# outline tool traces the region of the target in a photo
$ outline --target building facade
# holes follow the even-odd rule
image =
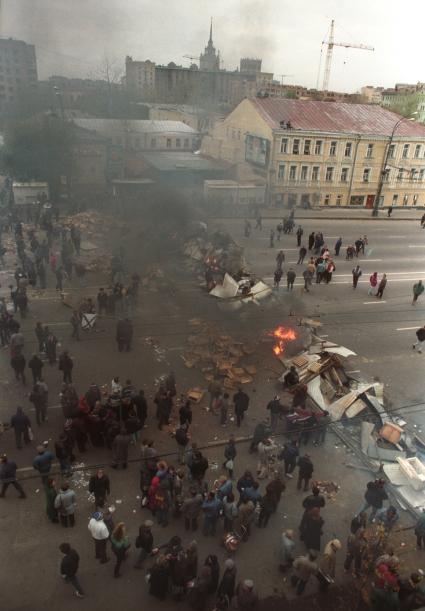
[[[25,93],[29,95],[36,92],[38,80],[37,73],[36,53],[34,45],[30,45],[22,41],[9,38],[7,39],[0,39],[0,107],[8,103],[13,103],[21,93]]]
[[[407,117],[413,115],[418,122],[425,123],[425,83],[418,82],[416,85],[400,84],[396,84],[395,88],[391,89],[382,90],[382,106],[386,107]]]
[[[204,154],[233,163],[237,180],[263,180],[267,191],[266,201],[269,205],[334,206],[360,206],[370,208],[374,206],[381,178],[385,176],[379,206],[425,206],[425,126],[402,120],[391,139],[391,134],[400,116],[378,106],[371,105],[265,98],[254,98],[243,102],[215,127],[212,134],[204,138],[202,148]],[[388,153],[388,160],[383,174],[385,159]]]

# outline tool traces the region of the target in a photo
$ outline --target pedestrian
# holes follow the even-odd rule
[[[26,384],[25,369],[26,364],[26,360],[23,354],[16,354],[11,357],[10,363],[15,373],[16,382],[17,381],[21,380],[24,386]]]
[[[107,544],[110,534],[108,529],[105,523],[101,512],[98,511],[93,514],[88,525],[88,529],[94,541],[95,551],[95,559],[99,559],[101,564],[107,563],[110,560],[107,556]]]
[[[235,409],[235,413],[237,421],[237,427],[240,427],[246,412],[248,409],[250,399],[248,395],[243,391],[241,387],[239,387],[237,393],[235,393],[233,397],[233,401]]]
[[[55,505],[55,500],[58,494],[56,487],[56,483],[53,477],[48,477],[47,483],[45,487],[46,501],[46,513],[49,520],[53,523],[59,523],[58,515],[58,511]]]
[[[275,502],[274,497],[271,492],[267,491],[265,495],[263,495],[259,503],[260,509],[258,520],[258,528],[264,527],[264,529],[267,525],[271,516],[275,509]]]
[[[69,355],[68,351],[65,350],[59,357],[59,370],[63,372],[63,383],[72,383],[72,372],[74,364],[72,359]]]
[[[75,594],[78,598],[82,598],[85,596],[77,576],[79,565],[79,554],[71,547],[69,543],[64,542],[59,545],[59,549],[64,555],[61,562],[60,573],[63,579],[73,585],[75,589]]]
[[[167,558],[164,554],[159,554],[155,560],[154,564],[150,570],[149,575],[149,594],[154,596],[160,600],[164,600],[167,595],[168,591],[168,585],[170,574],[169,562]]]
[[[227,418],[229,406],[229,393],[225,392],[221,401],[220,406],[220,424],[222,427],[226,427],[227,423]]]
[[[127,468],[128,458],[128,451],[131,440],[131,437],[127,431],[125,427],[122,427],[119,432],[115,437],[112,443],[113,458],[113,462],[111,466],[115,469],[121,466],[125,469]]]
[[[323,573],[333,579],[335,578],[336,564],[337,552],[341,550],[342,546],[340,541],[337,539],[331,539],[325,547],[322,559],[321,558],[320,568]]]
[[[306,250],[305,246],[302,246],[299,251],[299,257],[297,262],[297,266],[298,265],[302,264],[307,253],[307,248]]]
[[[198,528],[198,519],[201,512],[203,500],[202,496],[195,487],[190,487],[188,492],[188,496],[185,498],[181,507],[181,512],[183,516],[184,520],[185,530],[189,530],[196,531]]]
[[[36,339],[37,337],[39,351],[40,353],[45,352],[45,343],[46,339],[45,332],[40,321],[36,323],[35,331]]]
[[[125,560],[127,556],[127,552],[130,547],[130,543],[128,538],[126,536],[126,532],[124,523],[120,521],[114,529],[112,533],[110,538],[111,542],[111,548],[116,557],[116,563],[114,569],[114,577],[116,578],[120,577],[120,569],[121,565]]]
[[[32,432],[31,429],[31,423],[29,418],[24,412],[22,407],[18,406],[16,412],[11,419],[10,426],[14,429],[16,445],[17,449],[22,449],[22,438],[27,446],[31,441]]]
[[[48,479],[54,457],[53,453],[48,450],[44,445],[38,445],[37,448],[37,455],[33,461],[33,468],[39,472],[41,476],[42,482],[46,486]]]
[[[354,570],[353,577],[360,577],[363,559],[364,558],[367,546],[367,540],[365,536],[365,528],[359,528],[354,535],[352,532],[347,539],[347,552],[344,564],[345,571],[349,572],[354,561]]]
[[[191,407],[191,402],[188,398],[187,400],[182,400],[182,404],[179,410],[179,420],[181,426],[186,426],[188,430],[192,422],[193,415]]]
[[[377,272],[375,272],[370,276],[369,281],[368,295],[372,295],[376,289],[378,282],[378,276]]]
[[[141,569],[146,558],[152,554],[153,550],[153,539],[152,528],[154,523],[150,520],[145,520],[143,524],[139,527],[139,533],[136,539],[135,544],[136,549],[140,549],[140,551],[135,565],[134,566],[135,569]]]
[[[340,236],[335,244],[335,248],[334,246],[335,251],[335,255],[338,256],[339,256],[340,250],[342,246],[342,239]]]
[[[311,251],[313,247],[315,240],[315,232],[313,232],[309,235],[308,240],[308,250]]]
[[[177,444],[178,461],[181,465],[185,464],[185,456],[186,448],[188,445],[190,438],[188,432],[188,428],[186,424],[183,424],[178,427],[175,432],[175,437]]]
[[[423,293],[425,288],[422,282],[422,280],[419,280],[418,282],[413,285],[413,294],[412,307],[414,304],[415,306],[419,296]]]
[[[71,461],[73,457],[72,450],[69,446],[67,442],[67,434],[61,434],[58,441],[55,444],[55,453],[60,465],[61,474],[66,477],[71,475]]]
[[[202,454],[199,450],[195,449],[195,444],[192,444],[192,454],[186,457],[186,461],[190,471],[190,475],[192,479],[197,481],[199,484],[203,481],[206,472],[209,467],[208,461]]]
[[[237,587],[235,596],[237,608],[240,611],[256,611],[259,607],[259,599],[257,594],[254,588],[254,582],[250,579],[245,579],[244,581],[239,583]]]
[[[290,267],[287,273],[287,290],[293,290],[293,286],[296,278],[296,274],[294,270],[291,268]]]
[[[282,269],[276,269],[274,273],[274,288],[278,290],[283,273]]]
[[[49,331],[47,327],[45,327],[46,341],[45,346],[46,344],[46,352],[49,362],[51,365],[55,363],[57,358],[56,353],[56,349],[58,341],[54,334]]]
[[[127,317],[123,320],[118,320],[116,328],[116,339],[119,352],[126,351],[130,351],[133,334],[133,326],[131,322]]]
[[[298,459],[298,465],[299,469],[297,485],[297,489],[301,490],[302,481],[304,483],[304,491],[308,491],[308,485],[314,471],[314,467],[310,457],[308,454],[306,454]]]
[[[31,358],[28,363],[28,367],[31,371],[32,372],[33,380],[34,385],[35,385],[37,381],[41,380],[42,374],[42,370],[44,365],[42,360],[41,360],[37,354],[33,354]]]
[[[203,524],[203,532],[204,536],[215,536],[216,532],[216,526],[220,511],[221,507],[221,502],[216,497],[215,493],[211,491],[208,494],[206,500],[202,504],[202,509],[204,517]]]
[[[246,498],[245,494],[246,489],[242,497],[242,501],[239,505],[238,512],[238,518],[239,528],[242,533],[242,539],[245,543],[247,541],[251,533],[251,526],[254,521],[255,517],[255,505],[253,501]]]
[[[259,229],[262,230],[262,218],[260,214],[258,213],[256,217],[256,222],[255,229]]]
[[[89,480],[89,484],[88,488],[90,493],[94,495],[95,502],[95,506],[99,507],[102,502],[104,503],[107,499],[107,497],[110,493],[110,482],[109,477],[105,474],[103,469],[98,469],[95,474],[91,476]]]
[[[320,490],[316,485],[312,489],[312,494],[308,496],[303,500],[302,505],[306,512],[310,511],[312,508],[316,507],[321,508],[325,507],[326,503],[324,496],[320,494]]]
[[[296,466],[297,460],[299,454],[298,445],[296,441],[292,441],[288,444],[284,444],[283,450],[279,456],[279,459],[283,459],[285,472],[286,477],[292,479],[293,475],[292,474]]]
[[[377,511],[383,507],[383,502],[389,498],[385,490],[385,480],[381,479],[376,479],[373,481],[368,482],[364,496],[365,501],[363,505],[356,515],[358,515],[363,512],[366,512],[371,506],[372,508],[370,519],[373,520]]]
[[[416,536],[416,541],[417,549],[422,549],[423,544],[425,549],[425,508],[422,508],[422,513],[416,523],[415,527],[414,532]]]
[[[387,284],[387,278],[386,274],[383,274],[383,275],[380,282],[379,281],[378,290],[376,296],[382,299],[383,294]]]
[[[393,211],[393,207],[392,205],[390,206],[389,207],[387,211],[387,216],[390,217],[391,217]]]
[[[231,480],[233,478],[234,462],[237,455],[237,450],[236,448],[234,436],[232,435],[229,440],[225,447],[224,452],[225,460],[223,466],[228,472],[228,476]]]
[[[75,523],[76,496],[74,491],[70,489],[68,482],[63,482],[57,495],[55,501],[55,507],[58,511],[58,513],[62,526],[67,527],[69,526],[74,527]]]
[[[172,503],[171,496],[168,487],[167,481],[164,478],[159,484],[154,493],[153,498],[153,502],[154,512],[157,518],[158,524],[164,527],[168,526],[169,520],[169,513]]]
[[[387,508],[382,508],[377,511],[375,515],[374,522],[383,526],[387,532],[390,532],[393,528],[396,522],[398,522],[399,518],[398,512],[394,506],[390,506]]]
[[[33,403],[36,415],[36,421],[39,426],[47,421],[48,393],[48,388],[44,381],[40,377],[40,380],[34,385],[32,393],[29,396],[29,400]]]
[[[317,446],[325,443],[326,436],[328,427],[332,423],[328,410],[313,413],[316,421],[316,425],[314,430],[314,434],[313,445]]]
[[[422,348],[425,342],[425,324],[423,327],[419,328],[416,332],[417,341],[412,345],[412,348],[415,349],[418,347],[418,352],[422,354]]]
[[[314,550],[309,550],[308,555],[304,556],[300,556],[295,559],[293,563],[293,567],[295,571],[294,575],[291,578],[291,583],[293,587],[296,587],[296,593],[299,597],[304,591],[306,586],[312,575],[316,575],[318,571],[318,566],[316,562],[317,554]]]
[[[357,265],[352,271],[352,281],[353,289],[356,289],[359,279],[360,278],[362,274],[362,270],[361,270],[359,265]]]
[[[276,258],[277,270],[282,270],[283,264],[285,259],[285,255],[283,250],[281,250],[277,253]]]
[[[11,485],[17,490],[19,494],[19,498],[26,498],[26,495],[21,485],[17,480],[16,476],[17,466],[16,462],[8,458],[6,454],[2,454],[0,458],[0,481],[1,485],[0,498],[4,498],[9,485]]]
[[[244,226],[244,236],[247,238],[249,238],[251,234],[251,224],[249,220],[247,219],[245,219]]]
[[[235,592],[237,569],[234,561],[230,557],[224,561],[224,570],[222,578],[217,590],[218,600],[228,601],[228,607],[221,607],[225,609],[230,607],[230,601],[233,599]]]
[[[316,551],[320,551],[321,542],[321,538],[323,531],[324,520],[320,516],[320,507],[314,507],[309,511],[307,512],[301,523],[302,527],[300,531],[300,538],[304,543],[307,549],[312,549]]]
[[[304,284],[304,289],[306,292],[310,292],[309,287],[310,286],[312,285],[312,280],[313,276],[312,272],[308,269],[305,269],[303,272]]]
[[[223,499],[222,503],[223,503],[224,528],[224,532],[228,533],[233,531],[233,527],[234,521],[238,516],[238,507],[234,496],[232,492],[229,492]]]
[[[281,537],[279,555],[279,571],[284,572],[293,565],[294,560],[293,555],[294,550],[295,546],[294,537],[294,531],[290,529],[283,531]]]
[[[273,433],[277,429],[278,421],[283,409],[278,395],[276,395],[267,405],[266,409],[270,411],[270,426]]]
[[[64,271],[62,267],[63,266],[61,266],[54,271],[56,278],[56,290],[59,290],[61,293],[63,290],[63,285]]]
[[[301,241],[303,233],[303,229],[301,225],[299,225],[296,232],[297,244],[298,247],[302,246],[301,245]]]
[[[72,338],[76,339],[76,342],[80,340],[79,330],[80,326],[80,319],[77,311],[74,310],[70,319],[70,323],[72,328],[72,332],[71,337]]]

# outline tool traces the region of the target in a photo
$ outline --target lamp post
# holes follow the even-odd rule
[[[387,164],[389,157],[391,147],[395,133],[399,125],[404,121],[409,120],[413,122],[414,118],[413,116],[409,118],[404,117],[400,118],[395,124],[391,133],[388,144],[386,150],[384,160],[381,171],[380,176],[379,184],[372,211],[372,217],[377,217],[379,209],[379,204],[383,188],[384,180],[387,173]],[[413,115],[417,115],[417,112],[414,112]]]

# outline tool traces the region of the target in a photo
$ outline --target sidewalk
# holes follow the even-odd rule
[[[328,207],[325,208],[305,209],[297,207],[294,209],[296,222],[302,219],[318,219],[339,220],[344,221],[351,220],[374,221],[385,221],[389,222],[400,221],[408,221],[417,223],[419,226],[424,210],[422,209],[410,209],[397,208],[393,209],[392,216],[387,217],[387,209],[379,210],[378,217],[372,217],[372,209],[343,207],[342,208]],[[289,216],[289,212],[288,208],[261,208],[262,219],[273,219],[278,221]],[[229,209],[228,214],[223,214],[211,215],[211,218],[245,218],[246,213]],[[252,218],[252,214],[248,214],[247,218]]]

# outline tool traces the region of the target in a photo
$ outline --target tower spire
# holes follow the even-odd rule
[[[210,28],[210,32],[209,43],[211,43],[211,45],[213,41],[212,40],[212,18],[211,16]]]

